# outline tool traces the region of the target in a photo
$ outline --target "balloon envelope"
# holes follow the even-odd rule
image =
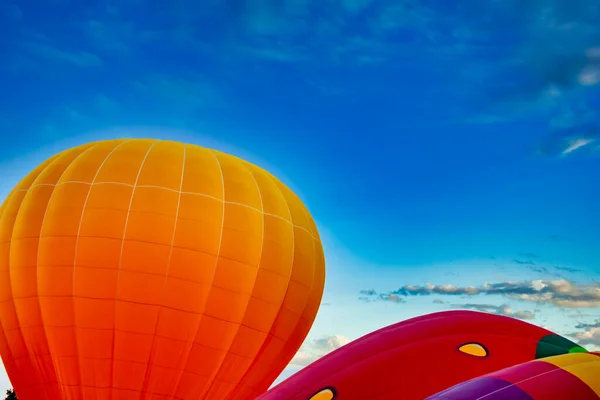
[[[567,399],[580,400],[600,400],[600,353],[575,353],[545,358],[511,367],[462,383],[429,398],[429,400],[459,400],[481,398],[487,400],[563,400]]]
[[[0,354],[20,400],[96,399],[208,399],[251,398],[265,391],[298,349],[311,326],[319,306],[324,284],[324,257],[316,226],[304,205],[292,191],[263,169],[233,156],[193,145],[148,139],[122,139],[85,144],[53,156],[30,173],[13,190],[0,208]]]
[[[566,353],[580,348],[576,344],[549,331],[517,319],[492,314],[470,311],[446,311],[427,315],[407,320],[373,332],[346,345],[311,364],[258,398],[262,400],[358,400],[362,399],[377,400],[420,400],[463,381],[497,370],[541,357]]]

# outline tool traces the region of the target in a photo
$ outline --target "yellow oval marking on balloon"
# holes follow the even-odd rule
[[[459,351],[476,357],[486,357],[488,354],[487,350],[481,344],[477,343],[468,343],[459,347]]]
[[[309,400],[332,400],[335,398],[335,394],[330,388],[326,388],[313,395]]]

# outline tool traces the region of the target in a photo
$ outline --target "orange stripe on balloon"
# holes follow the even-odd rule
[[[578,378],[588,386],[594,391],[596,395],[600,396],[600,357],[595,356],[593,360],[588,361],[564,367],[564,370],[567,371]]]
[[[592,389],[576,376],[561,368],[557,368],[547,372],[532,376],[517,383],[516,386],[528,394],[534,399],[553,400],[577,399],[578,400],[598,400],[597,392]]]
[[[597,356],[590,353],[570,353],[572,354],[567,354],[549,357],[539,360],[545,362],[550,363],[558,367],[563,368],[573,365],[597,360]]]

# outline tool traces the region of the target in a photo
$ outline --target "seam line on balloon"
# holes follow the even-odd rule
[[[296,330],[299,324],[300,324],[308,306],[311,305],[310,300],[312,299],[313,291],[315,288],[315,278],[317,263],[317,247],[314,241],[312,243],[313,247],[312,272],[311,286],[308,299],[303,311],[296,325],[295,330]],[[316,311],[313,317],[313,320],[304,335],[305,339],[313,325],[316,317]],[[318,287],[317,290],[321,290],[321,296],[318,300],[318,304],[320,305],[322,301],[323,289],[325,281],[323,276],[323,284],[320,289]],[[310,217],[307,210],[302,206],[302,211],[308,221],[310,221]],[[303,343],[301,343],[299,348],[296,350],[296,354],[300,349]],[[323,269],[323,274],[325,273],[325,269]],[[317,313],[319,307],[317,307]]]
[[[75,241],[74,255],[73,260],[72,285],[73,309],[75,343],[78,354],[79,354],[79,340],[78,340],[76,323],[77,319],[76,315],[75,292],[75,288],[77,260],[79,241],[79,237],[85,214],[85,210],[92,190],[93,184],[99,175],[100,171],[114,152],[124,144],[130,141],[123,141],[115,146],[107,155],[100,164],[92,180],[92,185],[90,185],[83,204],[77,234]],[[80,384],[82,384],[81,362],[78,362]],[[99,146],[97,143],[95,147]]]
[[[172,336],[156,335],[157,337],[181,344],[190,344],[212,350],[222,351],[225,349],[196,342],[192,340],[188,340],[173,338]],[[94,331],[109,332],[113,331],[148,337],[153,335],[149,333],[138,332],[121,329],[89,327],[82,328],[79,329]],[[60,356],[66,358],[73,358],[80,357],[85,359],[108,360],[112,360],[112,357],[104,357],[82,356],[72,355],[70,356]],[[115,357],[114,360],[119,361],[130,362],[142,365],[146,363],[146,361],[135,361]],[[46,326],[49,328],[63,329],[68,328],[72,328],[75,326],[66,326]],[[242,358],[251,359],[251,358],[235,352],[230,352]],[[24,356],[15,357],[15,360],[19,360],[27,358],[30,355],[22,355]],[[39,353],[38,356],[52,356],[48,353]],[[259,332],[259,331],[247,325],[242,325],[247,328]],[[156,364],[162,368],[164,366]],[[184,370],[180,368],[176,370]],[[285,338],[279,338],[283,340]]]
[[[222,184],[222,194],[223,200],[222,219],[220,237],[215,266],[213,274],[209,288],[207,300],[207,305],[210,298],[210,294],[213,288],[219,264],[219,258],[221,253],[223,241],[226,206],[225,185],[225,178],[224,173],[223,166],[216,151],[210,150],[214,156],[221,172]],[[213,383],[209,381],[202,392],[202,397],[205,397],[207,393],[210,389]],[[203,315],[200,319],[204,318],[206,310],[205,308]],[[212,375],[211,376],[214,380],[216,376]],[[224,358],[227,356],[225,352]]]
[[[321,241],[320,238],[316,237],[310,230],[302,226],[296,225],[291,220],[287,220],[279,215],[265,212],[258,209],[247,204],[231,201],[227,201],[211,195],[202,193],[182,191],[181,195],[190,195],[199,196],[212,199],[223,202],[226,204],[230,204],[242,206],[256,211],[261,212],[265,215],[277,218],[282,220],[296,228],[306,231],[314,240]],[[135,185],[123,182],[97,182],[93,183],[81,181],[65,181],[67,182],[62,182],[58,185],[71,184],[69,183],[88,185],[101,185],[108,184],[124,186],[133,188]],[[175,189],[153,185],[138,185],[134,187],[139,189],[144,188],[148,188],[161,189],[176,193],[179,192]],[[35,186],[32,186],[28,189],[20,189],[14,191],[16,192],[26,192]],[[39,184],[38,186],[58,186],[51,184]],[[272,179],[269,175],[270,180]]]
[[[103,328],[86,326],[79,328],[84,329],[104,331],[110,331],[112,330],[124,333],[132,333],[146,336],[150,336],[152,334],[114,328]],[[138,302],[125,300],[118,300],[118,302],[128,304],[142,305],[154,307],[158,307],[157,305]],[[170,307],[164,307],[167,309],[180,312],[186,314],[202,315],[200,313],[183,310]],[[231,323],[235,322],[226,319],[215,317],[211,315],[205,315],[208,317],[216,320]],[[50,328],[68,328],[73,326],[65,325],[45,325]],[[78,296],[79,299],[112,301],[109,299],[101,299]],[[68,298],[72,296],[44,296],[41,298]],[[260,332],[259,330],[245,324],[240,324],[252,331]],[[164,336],[166,338],[181,342],[190,343],[191,341],[182,340]],[[33,325],[23,328],[25,329],[38,328],[42,325]],[[7,334],[17,330],[19,328],[14,328],[6,331]],[[297,312],[290,311],[293,315],[300,316]],[[273,335],[276,337],[280,338],[279,336]]]
[[[144,165],[151,151],[158,141],[153,141],[149,147],[141,162],[134,184],[129,204],[124,227],[119,258],[117,273],[115,295],[115,300],[113,312],[113,326],[116,326],[116,321],[117,301],[119,294],[119,281],[122,264],[125,242],[130,214],[135,194],[136,186],[139,180]],[[115,365],[114,361],[116,344],[116,332],[113,332],[112,343],[112,355],[113,361],[111,364],[111,368],[110,381],[112,386],[114,382],[114,371]],[[110,397],[112,400],[114,391],[111,391],[111,395]]]
[[[38,237],[38,251],[36,259],[36,265],[39,260],[39,238],[42,232],[44,223],[50,203],[50,201],[54,195],[55,191],[55,187],[54,186],[48,199],[42,220],[40,226],[40,233]],[[90,145],[74,157],[64,169],[61,174],[57,179],[56,183],[58,183],[72,164],[72,163],[89,150],[95,146]],[[37,296],[37,301],[40,313],[40,317],[41,327],[44,332],[46,343],[50,352],[50,345],[43,320],[43,316],[39,299],[41,298]],[[32,184],[38,179],[40,178],[41,173],[54,164],[58,160],[67,153],[65,152],[55,158],[55,160],[44,168],[36,178]],[[56,376],[60,392],[62,392],[61,385],[59,384],[58,371],[56,371],[56,367],[53,362],[52,367]],[[39,281],[38,272],[36,269],[36,293],[39,289]],[[39,372],[39,368],[34,363],[33,367]],[[47,394],[44,390],[44,398],[47,398]],[[25,195],[21,202],[20,207],[25,199]],[[24,341],[27,349],[27,341]],[[14,301],[14,292],[12,295]],[[16,314],[18,320],[18,313],[16,313]],[[14,311],[16,312],[16,306]],[[40,378],[42,375],[40,372]],[[18,211],[17,216],[18,218]]]
[[[222,197],[222,215],[220,237],[211,281],[207,293],[203,311],[201,314],[200,320],[194,336],[194,341],[195,343],[199,333],[203,318],[206,316],[206,306],[210,299],[211,290],[213,286],[218,266],[218,262],[220,255],[222,242],[223,240],[225,216],[225,181],[224,172],[220,160],[215,150],[207,149],[214,157],[221,175],[222,191],[221,195]],[[193,345],[192,345],[183,363],[183,369],[179,375],[174,387],[174,397],[177,398],[177,396],[183,375],[183,373],[187,371],[187,365],[189,362],[190,356],[193,350]],[[206,387],[205,387],[200,398],[201,398],[205,392]]]
[[[313,269],[312,278],[310,282],[310,287],[308,293],[308,295],[297,320],[292,331],[293,332],[297,332],[298,327],[301,323],[304,315],[309,304],[314,287],[315,281],[314,277],[315,267],[315,245],[314,241],[312,242],[313,248]],[[311,220],[307,216],[305,208],[301,206],[300,209],[307,221]],[[277,185],[283,194],[283,192],[275,180],[274,181],[275,185]],[[305,339],[306,335],[303,336],[303,342]],[[276,376],[272,378],[276,380]],[[292,282],[297,283],[296,280]],[[299,350],[297,349],[294,351],[296,352]],[[301,285],[305,287],[305,285]],[[286,341],[286,345],[288,344]],[[286,367],[284,366],[282,369]],[[290,311],[289,309],[286,310]],[[308,334],[308,332],[305,333]]]
[[[268,173],[266,175],[280,194],[283,201],[288,211],[292,229],[292,246],[290,272],[290,278],[287,282],[287,285],[278,310],[274,317],[264,342],[259,349],[255,358],[245,371],[241,378],[231,392],[232,396],[233,395],[242,390],[241,382],[247,377],[259,358],[265,350],[273,337],[276,337],[272,332],[278,321],[281,313],[283,309],[283,305],[287,297],[292,279],[295,255],[295,234],[294,227],[295,227],[290,207],[283,192],[276,183],[275,179]]]
[[[6,337],[7,332],[18,331],[20,338],[24,341],[24,337],[21,326],[18,320],[18,314],[16,314],[16,307],[14,300],[11,281],[10,262],[9,262],[5,270],[10,293],[1,303],[12,303],[12,309],[17,317],[17,325],[9,330],[5,329],[5,321],[0,322],[2,329],[2,335]],[[15,223],[22,205],[25,195],[19,200],[18,199],[14,212],[14,218],[10,227],[10,234],[9,239],[6,243],[11,243],[11,238],[13,234]],[[27,359],[33,364],[31,354],[27,353],[23,356],[18,357],[14,357],[14,353],[9,340],[7,340],[6,346],[11,355],[11,362],[16,365],[16,359]],[[41,173],[55,162],[59,155],[56,155],[44,165],[33,179],[30,185],[38,179]],[[0,220],[4,217],[8,202],[14,197],[15,191],[13,189],[4,202],[2,206],[2,213],[0,216]],[[35,382],[21,385],[21,381],[17,380],[14,384],[19,388],[27,388],[36,386]],[[31,376],[27,376],[28,380],[31,379]],[[8,250],[10,255],[10,244]],[[50,383],[41,383],[44,384],[52,384]],[[58,378],[57,376],[56,382],[58,382]]]
[[[6,338],[6,334],[3,322],[0,318],[0,335],[4,336],[6,343],[6,350],[8,354],[3,357],[3,363],[8,364],[14,364],[16,367],[15,358],[13,352]],[[0,225],[10,200],[12,199],[15,193],[13,189],[7,196],[5,200],[0,207]],[[7,276],[10,273],[7,269],[2,272],[6,272]],[[13,367],[5,365],[5,370]],[[21,383],[17,381],[12,383],[13,385]],[[4,299],[1,303],[5,303]]]
[[[289,223],[290,222],[278,215],[268,214],[269,213],[264,213],[264,210],[259,210],[253,207],[248,207],[256,210],[262,213],[263,215],[263,239],[264,237],[264,216],[267,215],[271,215],[271,216],[279,218]],[[147,185],[141,185],[135,186],[137,185],[131,185],[118,182],[114,184],[123,184],[123,185],[132,187],[136,188],[149,187],[153,187],[153,186]],[[298,226],[291,224],[292,225],[292,229],[297,228],[303,230],[304,230],[312,236],[315,240],[320,240],[316,238],[315,238],[310,231],[303,227]],[[90,183],[86,182],[78,182],[72,181],[74,182],[63,182],[66,183],[81,183],[89,185],[111,183],[109,182],[101,182],[93,183],[95,182]],[[225,202],[224,199],[222,200],[224,203],[233,204],[237,204],[242,206],[246,206],[248,205],[232,202]],[[157,188],[164,189],[172,191],[172,189],[163,187],[154,186]],[[205,195],[198,193],[188,193],[191,194],[212,197],[212,196]],[[286,201],[285,197],[283,197],[284,201],[285,201],[289,212],[289,206]],[[82,210],[82,220],[83,218],[83,214],[85,211],[85,205]],[[55,185],[48,185],[40,184],[40,186],[57,186]],[[222,243],[222,238],[223,228],[222,226],[221,235],[221,241]],[[294,254],[293,252],[292,257],[292,264],[293,266],[294,257],[293,259]],[[122,270],[121,265],[119,265],[119,272]],[[141,170],[142,166],[140,166],[140,170],[139,173],[141,173]],[[124,233],[123,240],[125,240],[125,235]],[[313,241],[313,249],[315,245]],[[259,196],[260,194],[260,188],[259,190]],[[261,242],[261,245],[265,243]],[[219,286],[217,285],[213,285],[217,287]],[[262,202],[262,197],[261,199],[261,204]],[[290,218],[291,216],[291,211],[290,213]],[[80,224],[80,229],[81,227],[81,222]],[[313,276],[314,274],[314,269],[313,271]],[[288,290],[289,288],[289,283],[288,285]],[[311,286],[311,291],[312,289],[312,284]],[[139,175],[138,173],[138,177],[139,179]],[[218,199],[216,200],[220,200],[222,199]],[[256,179],[255,182],[256,184]],[[27,190],[22,190],[25,191]],[[88,194],[89,196],[89,191]],[[180,194],[182,193],[181,191]],[[132,195],[133,197],[133,192]],[[127,228],[127,223],[126,226]],[[172,247],[171,250],[172,252]],[[262,253],[262,248],[261,251]]]
[[[277,217],[289,223],[290,222],[280,216],[266,213],[264,213],[264,205],[263,210],[259,210],[253,207],[248,207],[256,210],[261,212],[263,215],[263,239],[264,237],[264,215],[270,215],[274,217]],[[95,183],[93,180],[91,183],[83,182],[78,182],[72,181],[74,182],[63,182],[66,183],[79,183],[90,184],[90,191],[92,186],[95,184],[99,184],[110,183],[108,182],[101,182]],[[303,227],[297,226],[292,224],[292,230],[296,228],[304,230],[312,236],[315,240],[319,240],[313,236],[311,232]],[[153,187],[149,185],[138,185],[140,186],[124,184],[124,185],[134,187],[134,188]],[[237,204],[242,206],[246,206],[248,205],[232,202],[225,202],[223,198],[223,203],[233,204]],[[83,215],[85,212],[85,205],[87,202],[87,197],[82,210],[82,216],[81,220],[83,220]],[[143,166],[143,161],[140,167],[140,171],[138,171],[138,179],[140,173]],[[169,190],[173,190],[169,188],[161,187],[154,186],[154,187]],[[289,211],[289,206],[286,201],[284,196],[283,198]],[[38,186],[58,186],[56,185],[47,185],[41,184]],[[200,195],[204,195],[199,193],[190,193],[188,194]],[[292,266],[294,260],[293,256],[295,255],[293,251],[292,258]],[[75,274],[75,262],[73,268],[73,274]],[[222,226],[221,235],[221,243],[222,239],[223,227]],[[264,244],[264,240],[261,244],[261,254],[262,252],[262,245]],[[119,272],[122,270],[121,265],[119,265]],[[81,222],[80,220],[79,233],[81,229]],[[77,258],[77,250],[75,253],[75,258]],[[260,191],[257,184],[257,188],[259,192],[260,197]],[[125,233],[122,240],[125,241]],[[126,222],[125,230],[127,230],[127,224]],[[76,239],[79,240],[79,234]],[[132,197],[131,201],[133,201],[133,192]],[[175,228],[173,233],[175,236]],[[96,175],[98,175],[99,170],[98,170]],[[218,284],[213,286],[218,287]],[[181,196],[181,189],[179,192]],[[115,184],[121,184],[120,182]],[[89,196],[89,190],[88,192],[88,198]],[[261,199],[261,205],[262,203],[262,197]],[[313,249],[315,244],[313,243]],[[73,276],[73,282],[75,279]],[[289,288],[289,282],[288,284],[288,290]],[[206,195],[210,198],[211,196]],[[123,248],[120,250],[123,251]],[[150,148],[148,152],[150,152]],[[291,218],[291,211],[290,216]],[[171,250],[172,252],[172,245]],[[77,243],[76,246],[77,249]],[[313,273],[314,276],[314,270]],[[255,182],[256,184],[256,179]],[[224,186],[223,189],[224,191]],[[224,214],[223,217],[224,219]],[[177,217],[176,220],[177,222]],[[312,289],[312,284],[311,287]],[[287,290],[286,293],[287,295]]]
[[[169,278],[169,274],[172,258],[173,248],[175,241],[177,229],[177,223],[180,210],[181,200],[181,194],[183,187],[186,159],[186,144],[183,144],[183,156],[179,190],[174,223],[170,246],[164,278],[159,307],[157,317],[152,336],[152,340],[148,362],[147,362],[143,380],[141,394],[145,395],[141,398],[145,400],[148,390],[150,371],[154,361],[156,349],[156,343],[157,335],[163,308],[165,307],[164,302],[165,302],[167,282]]]
[[[68,268],[71,266],[52,265],[54,266],[22,266],[15,268],[18,269],[36,268],[39,269]],[[151,272],[147,272],[128,268],[123,268],[123,271],[131,272],[142,275],[157,276],[163,276],[163,274]],[[176,276],[173,276],[172,279],[202,285],[208,285],[208,283]],[[80,265],[80,268],[94,270],[102,270],[106,271],[115,270],[114,268],[84,265]],[[264,269],[268,273],[287,279],[290,277],[276,272]],[[310,290],[311,287],[295,280],[291,280],[297,285]],[[234,293],[240,293],[217,284],[212,285],[218,287],[226,291]],[[268,304],[279,304],[279,303],[252,296]],[[31,298],[31,296],[20,296],[12,298],[16,299]],[[61,297],[57,295],[40,295],[40,297]],[[234,261],[238,261],[233,259],[222,256],[219,258]],[[2,304],[11,299],[6,299],[0,302]],[[241,293],[244,294],[251,294],[249,293]],[[133,242],[132,240],[127,242]],[[179,247],[173,247],[177,249]]]
[[[199,343],[193,341],[178,339],[168,336],[160,335],[156,335],[157,337],[181,344],[190,344],[212,350],[223,351],[224,349]],[[121,329],[105,328],[80,328],[83,329],[108,332],[106,331],[116,331],[122,333],[128,333],[141,336],[151,336],[151,334],[130,331]],[[95,360],[113,360],[113,357],[99,357],[70,355],[72,356],[61,356],[61,358],[75,358],[79,357],[84,359]],[[114,358],[115,361],[129,362],[136,364],[145,365],[147,361],[133,361],[129,359]],[[74,327],[72,326],[47,326],[50,328],[56,328],[61,329]],[[235,352],[230,352],[242,358],[251,359],[251,358]],[[24,356],[15,357],[15,360],[19,360],[27,358],[30,355],[22,355]],[[51,353],[40,353],[39,356],[51,356]],[[156,366],[170,368],[168,365],[156,364]],[[179,371],[183,371],[183,368],[175,368]],[[253,329],[246,325],[242,325],[249,329]],[[208,375],[198,375],[201,376],[210,376]]]
[[[262,225],[262,236],[260,252],[255,278],[250,293],[253,293],[257,281],[263,254],[265,235],[265,223],[264,204],[260,188],[256,179],[249,166],[242,160],[237,160],[237,162],[244,166],[254,183],[261,203]],[[207,394],[210,395],[213,387],[213,383],[222,380],[221,375],[222,374],[226,376],[227,372],[222,372],[225,361],[229,354],[233,345],[238,338],[242,324],[240,323],[237,327],[236,332],[231,341],[226,352],[226,357],[222,359],[220,364],[208,389]],[[242,314],[241,322],[243,322],[246,316],[250,304],[252,300],[252,296],[246,305],[243,315]],[[230,395],[235,387],[227,394]],[[244,375],[245,371],[241,374]]]
[[[82,329],[106,330],[108,331],[113,330],[125,333],[132,333],[149,336],[150,334],[143,333],[121,329],[113,328],[102,328],[85,326],[87,327],[79,327]],[[129,300],[118,299],[116,302],[128,304],[143,305],[153,307],[159,307],[155,304],[151,304]],[[61,296],[57,295],[55,296],[33,296],[18,298],[15,300],[19,300],[31,298],[61,298],[65,299],[73,296],[63,295]],[[200,315],[200,312],[178,309],[174,307],[164,306],[167,309],[180,312],[186,314],[191,314]],[[114,299],[77,296],[78,299],[97,300],[111,302],[115,301]],[[206,315],[206,316],[216,320],[231,323],[235,322],[222,318],[216,317],[212,315]],[[58,325],[45,325],[50,328],[66,328],[72,326]],[[5,333],[10,333],[22,328],[18,327],[6,329]],[[257,329],[242,323],[241,325],[253,331],[261,332]],[[39,325],[33,325],[31,326],[25,327],[25,329],[42,327]],[[288,311],[296,316],[300,316],[302,315],[288,309]],[[280,338],[278,335],[272,335],[275,337]],[[191,342],[182,340],[182,342]],[[178,340],[171,338],[169,339]],[[257,298],[255,299],[262,300]]]

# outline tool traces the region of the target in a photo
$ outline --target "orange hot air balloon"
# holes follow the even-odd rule
[[[325,274],[324,257],[316,226],[304,205],[292,191],[264,170],[238,158],[198,146],[150,139],[123,139],[90,143],[62,152],[41,164],[15,187],[0,209],[0,354],[19,400],[93,399],[97,400],[250,399],[265,391],[297,351],[313,323],[322,296]]]

